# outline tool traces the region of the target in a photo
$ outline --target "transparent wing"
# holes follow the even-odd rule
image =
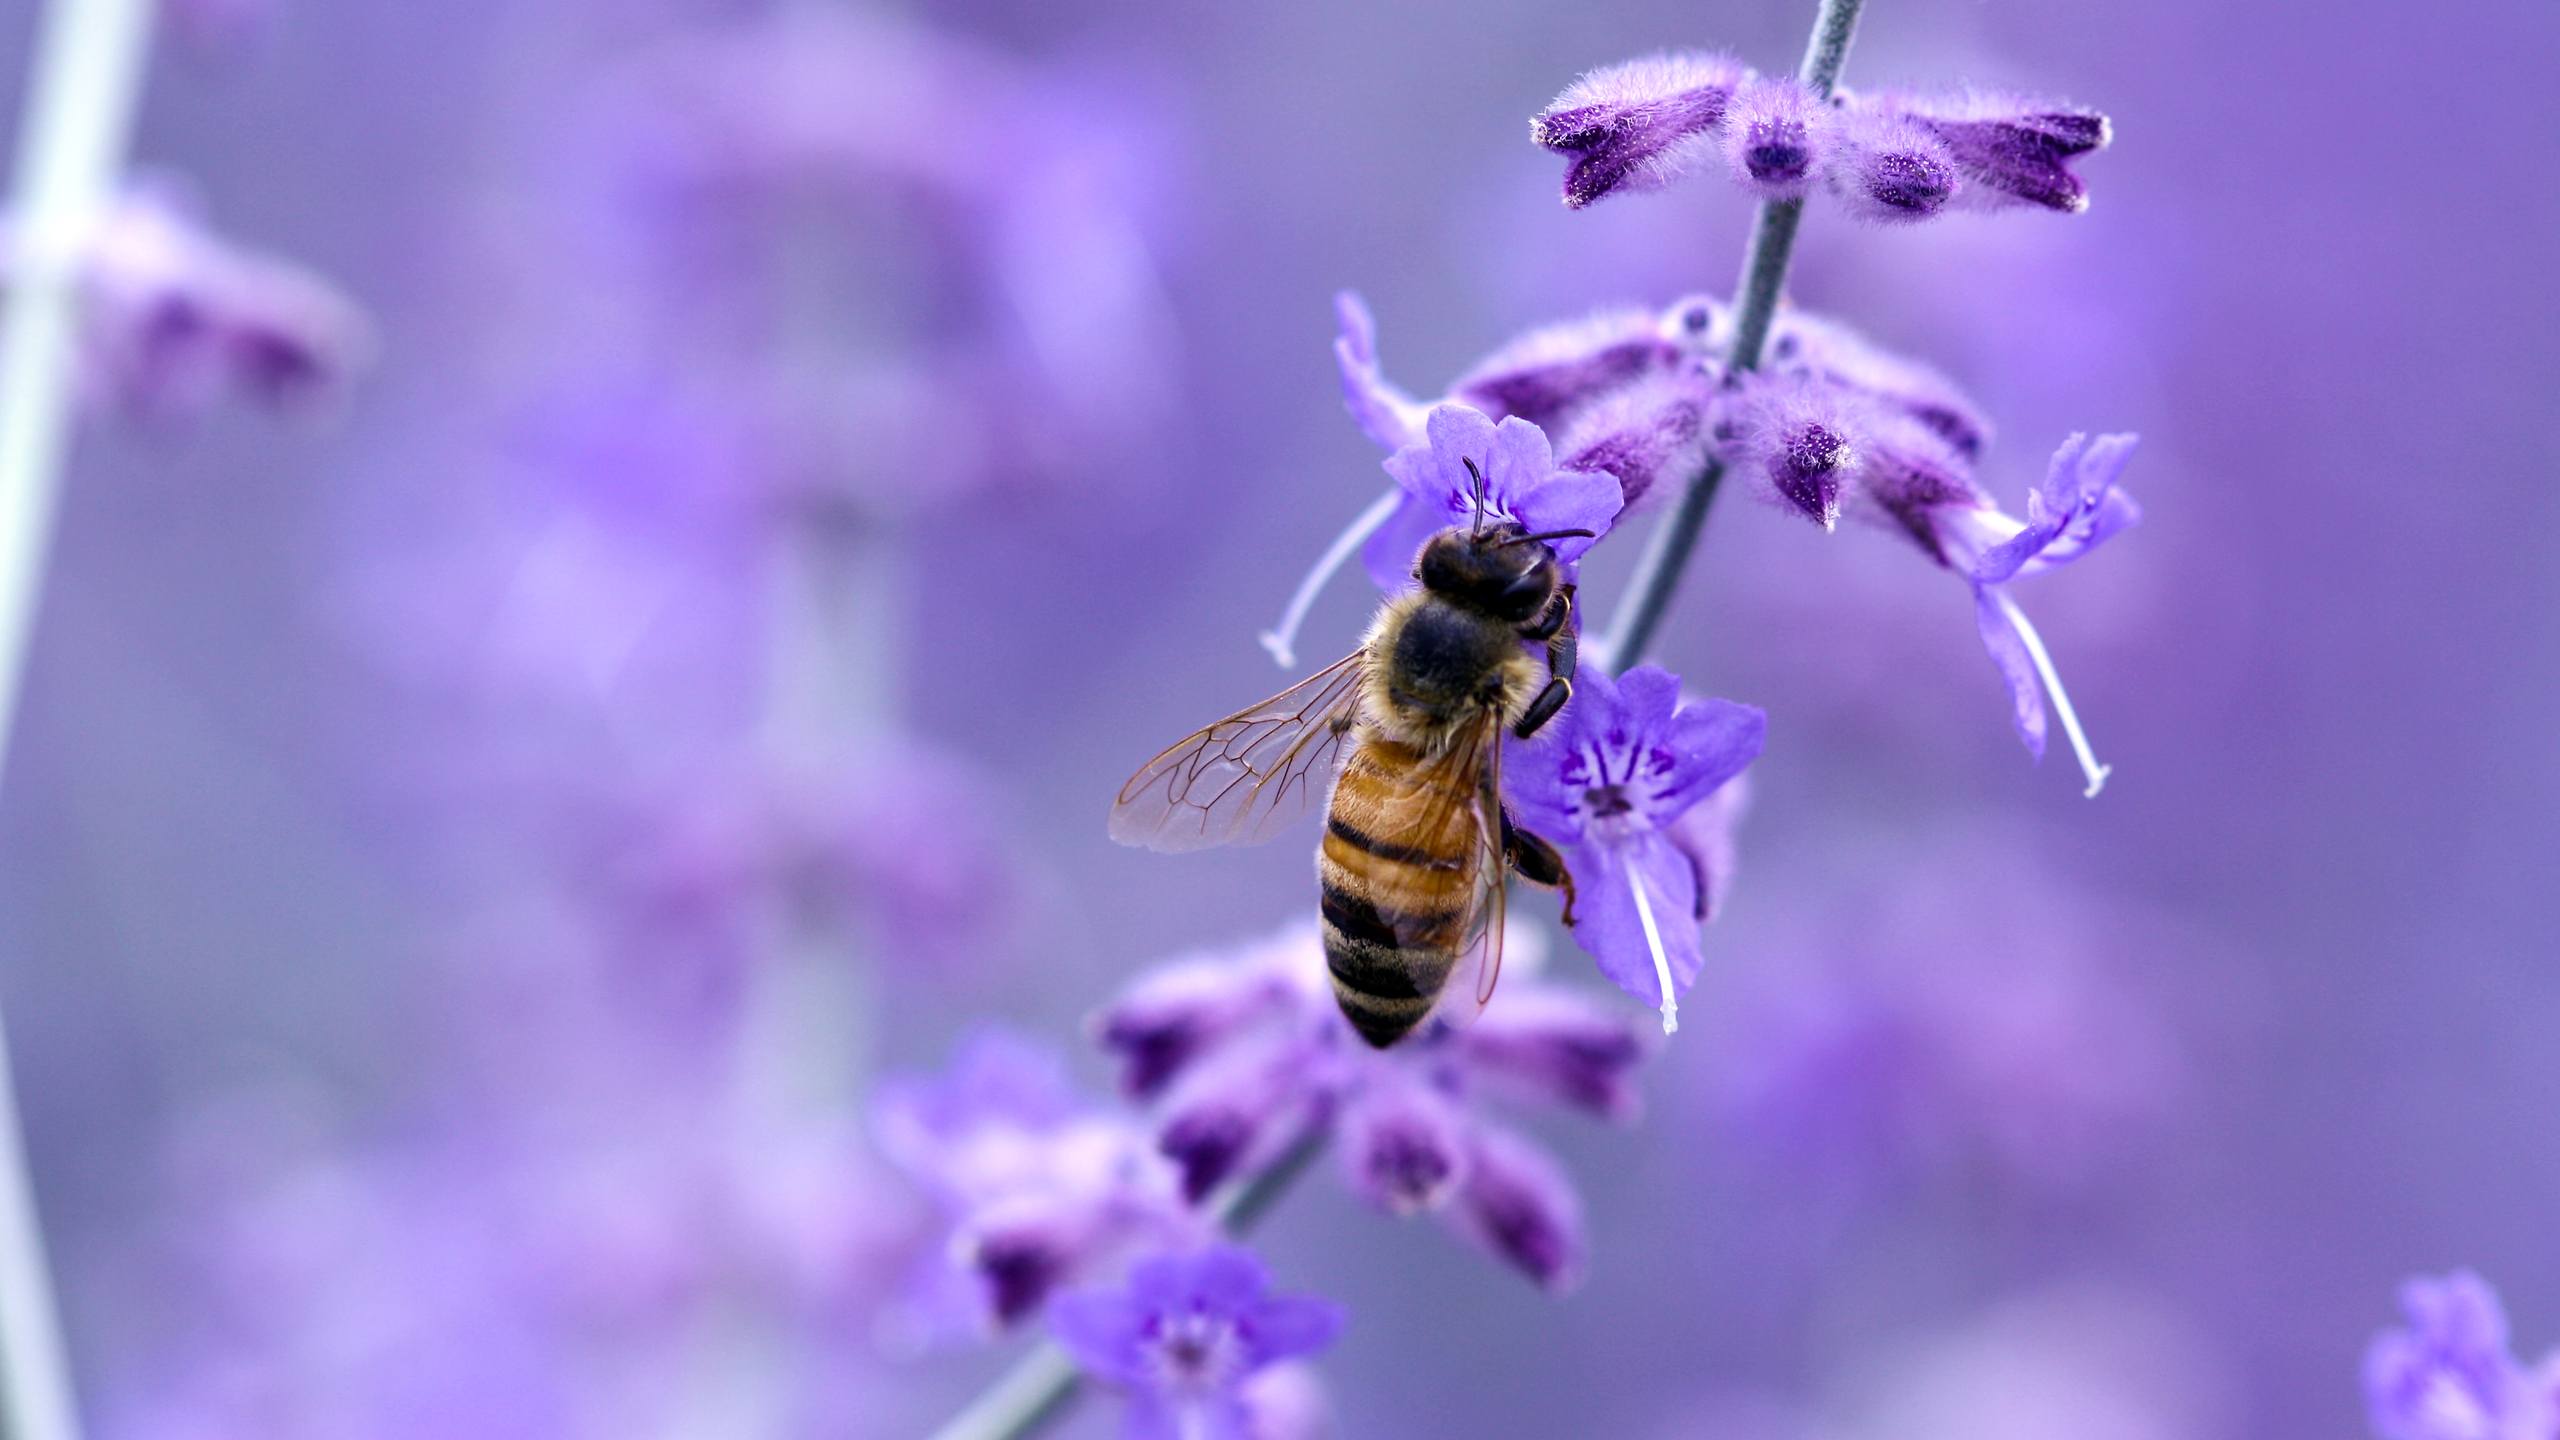
[[[1110,815],[1109,834],[1121,843],[1163,851],[1181,851],[1266,840],[1321,800],[1358,714],[1366,666],[1364,649],[1320,670],[1269,699],[1196,732],[1157,755],[1122,787]]]
[[[1483,848],[1476,921],[1483,928],[1476,944],[1478,982],[1476,1000],[1479,1011],[1488,1004],[1498,981],[1502,963],[1507,916],[1508,853],[1503,842],[1503,819],[1501,774],[1503,725],[1499,712],[1490,713],[1480,742],[1483,756],[1476,793],[1476,819]]]

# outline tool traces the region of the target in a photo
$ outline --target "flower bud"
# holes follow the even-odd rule
[[[1715,152],[1716,133],[1736,87],[1748,73],[1738,61],[1724,55],[1679,53],[1651,56],[1590,72],[1568,88],[1532,122],[1532,137],[1539,145],[1570,157],[1562,194],[1568,207],[1581,208],[1616,189],[1657,189],[1704,165]]]
[[[1831,128],[1834,143],[1825,168],[1830,186],[1853,214],[1879,222],[1896,223],[1928,218],[1940,212],[1956,194],[1959,176],[1956,161],[1947,144],[1929,130],[1900,114],[1853,106],[1838,113]]]
[[[1737,183],[1766,197],[1781,199],[1801,197],[1818,171],[1823,107],[1802,85],[1790,78],[1754,75],[1735,91],[1722,127],[1723,151]]]
[[[1394,1214],[1407,1215],[1440,1207],[1464,1179],[1469,1149],[1464,1116],[1450,1098],[1435,1087],[1399,1070],[1382,1064],[1346,1107],[1336,1143],[1347,1183],[1357,1193]]]
[[[1481,1127],[1465,1183],[1446,1213],[1461,1234],[1552,1292],[1568,1289],[1578,1282],[1586,1252],[1581,1202],[1562,1166],[1549,1153],[1519,1135],[1493,1127]]]
[[[1702,468],[1712,444],[1710,413],[1714,398],[1713,386],[1700,371],[1665,371],[1609,393],[1582,410],[1561,436],[1562,465],[1567,469],[1607,473],[1616,478],[1627,509],[1671,495]]]
[[[1990,207],[2030,205],[2071,213],[2087,209],[2086,186],[2064,162],[2103,147],[2112,139],[2107,117],[2090,110],[1996,94],[1970,93],[1901,102],[1900,111],[1944,142],[1969,183],[1965,192],[1970,203]]]
[[[1673,367],[1681,359],[1678,345],[1663,335],[1658,317],[1639,308],[1603,310],[1584,318],[1545,326],[1522,334],[1483,359],[1451,387],[1451,396],[1496,418],[1517,417],[1551,429],[1578,407],[1650,374]]]

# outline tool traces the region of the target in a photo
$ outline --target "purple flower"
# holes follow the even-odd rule
[[[1661,1011],[1665,1033],[1677,1030],[1677,993],[1695,981],[1703,962],[1699,936],[1710,890],[1689,849],[1675,843],[1669,831],[1683,814],[1740,774],[1762,750],[1766,718],[1760,710],[1717,699],[1681,705],[1678,679],[1658,666],[1642,666],[1612,682],[1596,669],[1585,674],[1575,699],[1544,737],[1513,748],[1505,777],[1506,799],[1524,826],[1562,848],[1576,882],[1575,937],[1612,982]]]
[[[1888,413],[1905,416],[1929,430],[1969,462],[1979,457],[1991,438],[1991,423],[1959,388],[1936,370],[1880,347],[1845,324],[1808,311],[1788,310],[1779,316],[1773,328],[1766,367],[1772,374],[1819,382],[1847,398],[1863,398]]]
[[[1801,197],[1821,167],[1825,108],[1793,78],[1753,75],[1736,90],[1722,128],[1725,156],[1737,183],[1766,197],[1784,199]]]
[[[1836,386],[1782,379],[1754,384],[1747,393],[1741,450],[1750,477],[1765,486],[1775,500],[1829,530],[1834,527],[1863,455],[1858,421]]]
[[[1969,183],[1963,191],[1968,202],[1991,207],[2031,205],[2073,214],[2087,208],[2086,186],[2065,162],[2104,147],[2111,140],[2111,127],[2105,115],[2083,108],[1989,92],[1967,92],[1946,96],[1896,97],[1880,102],[1941,139]]]
[[[2407,1328],[2381,1332],[2367,1350],[2363,1372],[2372,1425],[2383,1440],[2552,1440],[2560,1435],[2560,1351],[2544,1362],[2539,1373],[2530,1372],[2512,1353],[2506,1316],[2494,1291],[2476,1273],[2458,1272],[2439,1279],[2413,1278],[2401,1291]]]
[[[1192,1254],[1161,1254],[1137,1262],[1124,1289],[1061,1295],[1050,1308],[1050,1332],[1086,1372],[1123,1390],[1129,1400],[1125,1432],[1133,1440],[1248,1440],[1251,1435],[1245,1386],[1254,1375],[1277,1363],[1314,1353],[1328,1346],[1344,1324],[1340,1308],[1312,1298],[1269,1294],[1268,1274],[1248,1250],[1221,1244]]]
[[[1192,1166],[1210,1149],[1221,1180],[1250,1172],[1303,1135],[1329,1132],[1343,1178],[1354,1193],[1392,1215],[1432,1212],[1544,1286],[1569,1284],[1582,1250],[1579,1211],[1560,1168],[1532,1142],[1491,1117],[1482,1102],[1499,1098],[1556,1104],[1622,1122],[1636,1113],[1633,1073],[1649,1052],[1648,1038],[1623,1011],[1526,975],[1540,959],[1532,935],[1514,935],[1504,983],[1472,1024],[1431,1022],[1392,1052],[1377,1053],[1356,1038],[1333,998],[1314,927],[1299,925],[1237,952],[1226,984],[1211,982],[1206,961],[1192,958],[1140,981],[1096,1019],[1095,1031],[1131,1070],[1161,1089],[1154,1119],[1160,1148]],[[1179,1046],[1162,1043],[1169,1029],[1185,1037]],[[1168,996],[1192,996],[1198,1003],[1167,1004]]]
[[[1862,492],[1888,524],[1920,545],[1939,564],[1965,577],[1974,593],[1978,630],[2011,692],[2014,724],[2031,754],[2042,757],[2048,695],[2081,766],[2090,797],[2099,793],[2110,771],[2098,762],[2041,638],[2007,591],[2007,583],[2072,563],[2139,520],[2139,507],[2115,485],[2138,440],[2133,435],[2071,436],[2055,451],[2043,486],[2031,498],[2024,523],[2000,511],[1966,478],[1963,460],[1933,435],[1909,423],[1880,435],[1861,477]]]
[[[1581,1205],[1570,1179],[1554,1156],[1507,1131],[1490,1131],[1480,1136],[1464,1183],[1450,1213],[1458,1232],[1488,1252],[1512,1265],[1552,1292],[1570,1289],[1580,1278],[1586,1258]]]
[[[1140,1245],[1198,1234],[1200,1222],[1180,1202],[1172,1171],[1134,1125],[1083,1103],[1065,1082],[1058,1056],[993,1029],[970,1037],[940,1080],[893,1080],[874,1103],[874,1127],[882,1152],[937,1203],[945,1218],[942,1262],[919,1277],[917,1305],[928,1330],[1009,1325],[1036,1311],[1057,1288]]]
[[[369,324],[351,302],[306,270],[238,248],[210,232],[174,183],[146,179],[131,184],[89,238],[79,262],[86,306],[82,339],[84,384],[89,402],[146,418],[202,410],[228,389],[280,403],[303,399],[349,377],[369,359],[374,344]],[[36,262],[22,250],[29,239],[13,230],[0,235],[0,279]]]
[[[1375,319],[1359,294],[1345,290],[1335,296],[1338,332],[1334,347],[1346,407],[1365,435],[1390,453],[1421,440],[1426,407],[1386,380],[1378,360]]]
[[[1610,475],[1558,468],[1546,434],[1535,424],[1513,416],[1498,423],[1466,405],[1442,404],[1426,416],[1425,440],[1397,452],[1384,465],[1404,495],[1396,510],[1362,549],[1363,561],[1381,588],[1392,593],[1412,586],[1415,554],[1430,536],[1451,526],[1517,524],[1530,534],[1577,528],[1604,535],[1625,503],[1617,481]],[[1549,544],[1568,572],[1593,542],[1593,538],[1565,536]]]
[[[1715,156],[1717,132],[1735,90],[1749,72],[1729,55],[1665,53],[1592,71],[1566,88],[1530,125],[1535,143],[1569,157],[1563,192],[1567,206],[1580,209],[1616,189],[1657,189],[1701,167]]]
[[[1854,216],[1893,224],[1927,218],[1944,209],[1959,188],[1959,173],[1953,152],[1937,134],[1908,118],[1888,112],[1849,107],[1834,114],[1826,173],[1831,188]]]

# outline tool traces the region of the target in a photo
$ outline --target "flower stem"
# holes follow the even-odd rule
[[[1620,607],[1609,626],[1603,657],[1610,668],[1622,671],[1640,662],[1666,613],[1724,477],[1723,462],[1712,459],[1689,483],[1671,516],[1655,532]],[[1728,378],[1756,371],[1781,298],[1802,211],[1801,200],[1772,200],[1760,205],[1737,296],[1734,337],[1725,363]],[[1830,98],[1845,60],[1863,0],[1823,0],[1799,75],[1799,81],[1821,101]]]
[[[5,760],[31,635],[73,417],[82,255],[112,199],[124,161],[151,32],[151,0],[52,0],[43,18],[16,163],[12,211],[16,252],[5,321],[0,321],[0,760]],[[75,1440],[80,1433],[4,1037],[0,1034],[0,1431],[15,1440]]]
[[[1059,1345],[1044,1341],[989,1387],[969,1407],[933,1435],[932,1440],[1016,1440],[1032,1434],[1063,1413],[1082,1387],[1083,1375]],[[1240,1236],[1250,1231],[1286,1195],[1324,1147],[1325,1135],[1320,1129],[1300,1138],[1280,1159],[1255,1176],[1232,1187],[1212,1205],[1211,1214],[1226,1232]]]

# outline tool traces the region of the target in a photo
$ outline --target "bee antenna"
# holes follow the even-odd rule
[[[1470,496],[1473,509],[1470,531],[1470,539],[1480,536],[1485,512],[1485,480],[1481,470],[1472,458],[1462,456],[1462,463],[1470,476]]]
[[[1570,528],[1519,536],[1502,542],[1495,547],[1499,549],[1532,542],[1539,542],[1562,538],[1596,538],[1596,531],[1584,528]]]

